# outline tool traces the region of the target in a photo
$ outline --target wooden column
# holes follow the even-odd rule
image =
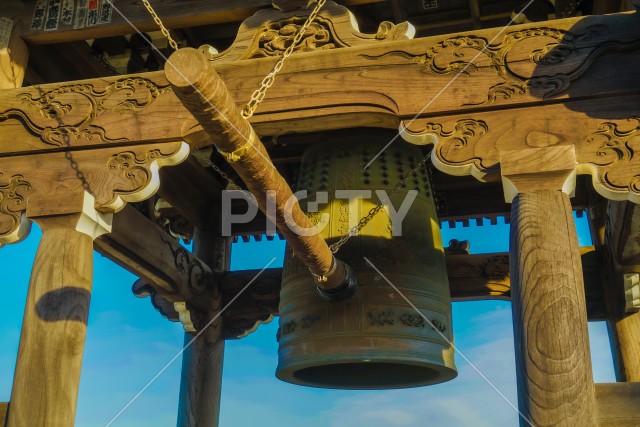
[[[94,198],[86,192],[58,196],[34,196],[28,200],[27,215],[42,228],[43,234],[36,254],[29,285],[11,397],[11,406],[7,427],[43,426],[72,427],[74,423],[91,290],[93,239],[109,230],[109,217],[100,214],[93,210]]]
[[[609,331],[615,363],[617,381],[640,382],[640,313],[634,313],[632,309],[626,306],[624,275],[630,273],[640,273],[640,206],[629,202],[610,202],[608,212],[606,244],[608,266],[607,271],[608,275],[605,292]]]
[[[0,89],[9,89],[21,87],[27,67],[29,52],[27,46],[19,34],[20,24],[24,15],[22,2],[11,0],[3,0],[3,4],[0,8]]]
[[[209,327],[205,329],[183,353],[177,427],[217,427],[219,419],[222,375],[224,352],[224,339],[222,335],[222,316],[219,316]],[[213,231],[205,231],[196,229],[194,236],[194,254],[213,268],[217,266],[226,267],[228,240],[219,238]],[[212,289],[212,293],[210,309],[206,316],[207,322],[219,313],[221,299],[218,289]],[[195,337],[186,332],[184,342],[185,346]],[[224,261],[220,262],[221,256]]]
[[[575,153],[572,146],[526,150],[521,152],[502,153],[501,168],[507,195],[512,196],[510,259],[513,316],[519,407],[521,413],[520,426],[596,426],[596,402],[591,368],[584,287],[578,242],[569,198],[561,189],[570,193],[574,179]]]
[[[616,328],[618,336],[618,341],[624,364],[624,368],[625,378],[627,382],[640,382],[640,313],[636,313],[617,321]]]

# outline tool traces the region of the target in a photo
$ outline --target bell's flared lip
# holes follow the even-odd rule
[[[329,361],[309,360],[286,365],[279,364],[276,373],[276,377],[285,382],[297,385],[319,388],[362,390],[377,390],[411,388],[438,384],[454,379],[458,374],[454,363],[436,363],[432,361],[421,359],[412,360],[370,356]]]

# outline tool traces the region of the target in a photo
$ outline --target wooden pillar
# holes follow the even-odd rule
[[[512,303],[519,405],[521,426],[596,426],[596,406],[589,345],[584,287],[579,248],[569,197],[562,190],[570,192],[574,181],[575,153],[572,147],[556,147],[505,153],[501,156],[501,168],[508,201],[512,201],[510,251],[510,260]]]
[[[177,427],[217,427],[219,419],[224,350],[224,339],[222,335],[222,317],[220,316],[183,352]],[[194,237],[194,254],[209,265],[215,270],[221,266],[226,269],[228,258],[227,254],[228,240],[217,237],[215,232],[196,229]],[[221,300],[220,295],[217,289],[212,289],[211,308],[206,316],[207,322],[219,312]],[[185,346],[195,337],[186,332],[184,342]]]
[[[615,363],[617,381],[625,382],[640,382],[640,313],[635,313],[626,306],[624,276],[628,273],[640,273],[640,257],[639,252],[640,244],[638,240],[640,219],[640,206],[629,202],[612,202],[609,204],[606,239],[606,244],[608,267],[608,281],[605,287],[605,293],[609,331]]]
[[[616,329],[618,336],[618,342],[624,365],[625,378],[627,382],[640,382],[640,313],[635,313],[618,321],[616,325]]]
[[[94,198],[86,192],[69,194],[63,197],[33,196],[28,200],[27,215],[42,228],[43,234],[36,254],[29,285],[11,397],[11,404],[7,427],[43,426],[72,427],[74,423],[91,290],[93,239],[109,230],[110,217],[102,215],[93,210]]]
[[[13,0],[3,0],[3,4],[0,8],[0,89],[9,89],[21,87],[27,67],[29,52],[27,46],[20,36],[18,30],[20,26],[19,24],[24,16],[24,6],[21,2]]]

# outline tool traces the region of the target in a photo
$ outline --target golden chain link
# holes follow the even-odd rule
[[[263,79],[259,88],[253,92],[250,100],[241,112],[243,118],[248,119],[252,116],[258,105],[261,103],[265,96],[267,91],[273,84],[277,73],[282,69],[284,62],[294,51],[299,44],[308,28],[317,16],[320,10],[326,2],[326,0],[317,0],[316,5],[308,17],[295,36],[293,41],[285,51],[268,75]]]
[[[358,224],[350,229],[348,232],[341,236],[339,240],[329,246],[329,248],[333,254],[337,253],[340,248],[353,236],[358,234],[384,206],[382,203],[379,203],[371,209],[365,217],[361,218]],[[416,166],[413,170],[408,173],[403,179],[399,181],[389,193],[389,195],[394,193],[405,184],[408,179],[412,176],[422,167],[423,167],[430,157],[431,152],[429,152]]]
[[[170,46],[175,50],[178,50],[178,45],[174,39],[171,36],[168,29],[164,25],[149,2],[148,0],[141,0],[143,4],[153,19],[160,29],[162,34],[166,37]]]
[[[194,154],[204,161],[216,171],[222,178],[226,180],[230,187],[234,190],[244,190],[236,184],[229,176],[216,165],[209,159],[204,156],[201,152],[195,150]]]
[[[317,0],[314,8],[298,31],[292,42],[271,70],[262,81],[260,87],[253,92],[250,100],[243,109],[241,114],[243,118],[248,119],[252,116],[258,106],[263,100],[267,91],[274,83],[276,75],[281,71],[285,61],[294,51],[298,46],[304,36],[305,32],[315,19],[321,9],[325,4],[327,0]],[[384,206],[381,202],[371,209],[365,217],[361,218],[358,224],[353,227],[336,242],[329,246],[331,252],[335,254],[352,236],[358,234]],[[173,49],[178,51],[178,45],[155,12],[148,0],[142,0],[143,3],[155,22],[159,27]],[[231,188],[235,190],[243,190],[228,175],[212,162],[197,151],[197,155],[211,166],[222,178],[226,180]],[[408,179],[426,163],[430,156],[430,152],[421,160],[415,168],[400,181],[395,186],[388,195],[392,194],[405,184]]]

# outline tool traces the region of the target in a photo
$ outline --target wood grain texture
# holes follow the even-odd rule
[[[7,402],[0,402],[0,427],[5,427],[6,420],[8,412],[9,407],[9,403]]]
[[[617,321],[616,326],[617,335],[623,362],[623,367],[625,375],[626,381],[631,382],[640,382],[640,313],[635,313]]]
[[[342,286],[345,279],[343,269],[334,257],[322,235],[302,231],[313,228],[313,224],[309,218],[302,210],[289,185],[273,164],[265,147],[249,123],[241,114],[229,92],[211,64],[200,51],[185,47],[173,53],[165,67],[165,73],[176,94],[203,127],[218,150],[244,182],[249,190],[255,197],[259,209],[266,215],[273,215],[278,229],[284,236],[290,247],[315,276],[325,276],[324,281],[316,281],[316,285],[326,291]],[[269,212],[271,204],[274,210]]]
[[[535,426],[596,426],[596,412],[588,333],[584,290],[577,237],[568,195],[556,190],[543,190],[518,195],[513,203],[511,219],[510,260],[512,299],[519,409]],[[521,418],[520,426],[530,425]]]
[[[55,228],[44,232],[36,254],[30,281],[11,397],[11,407],[7,427],[41,426],[72,427],[74,423],[91,290],[93,255],[93,245],[90,237],[74,230]]]
[[[0,242],[7,243],[15,242],[26,234],[20,230],[29,226],[23,221],[26,202],[29,197],[60,194],[61,199],[67,193],[82,190],[85,183],[88,190],[95,198],[95,208],[105,213],[118,211],[128,202],[141,201],[154,194],[160,183],[158,168],[179,163],[188,156],[189,148],[184,142],[168,142],[163,144],[142,145],[127,147],[118,147],[68,152],[58,152],[0,158],[0,193],[3,197],[3,202],[0,206]]]
[[[375,43],[364,46],[297,53],[291,56],[252,122],[259,136],[364,126],[397,128],[401,120],[420,115],[426,117],[488,109],[505,116],[503,109],[521,106],[544,105],[591,97],[598,98],[637,94],[640,90],[640,81],[626,71],[640,63],[640,17],[628,14],[606,16],[573,18],[545,23],[514,26],[496,40],[469,70],[469,74],[457,78],[441,96],[435,96],[458,73],[461,61],[469,61],[498,33],[499,29],[480,30],[470,33]],[[41,86],[0,92],[0,153],[48,149],[42,129],[60,126],[57,119],[66,126],[102,131],[108,142],[79,131],[71,144],[97,146],[124,138],[133,143],[197,138],[203,130],[168,88],[162,72],[156,72]],[[238,105],[245,104],[278,58],[273,57],[214,63],[217,69]],[[608,102],[599,101],[590,114],[596,116],[598,111],[607,109]],[[558,61],[539,56],[540,52],[561,56]],[[506,85],[521,85],[523,90],[506,87],[503,94],[496,91]],[[458,49],[463,56],[457,58],[450,50],[458,47],[457,43],[463,43]],[[557,89],[553,95],[544,95],[544,87]],[[504,69],[517,69],[517,75],[504,75]],[[426,113],[422,108],[432,98],[433,102]],[[59,104],[72,106],[69,111],[62,111]],[[480,44],[467,46],[474,39]],[[550,118],[562,117],[555,112]]]
[[[576,179],[575,171],[576,163],[575,147],[571,146],[535,148],[521,150],[511,150],[503,151],[500,156],[500,167],[506,202],[511,202],[518,193],[527,193],[544,189],[553,190],[560,189],[571,197],[575,191]]]
[[[194,340],[194,336],[185,333],[184,346],[189,345],[183,353],[177,427],[217,427],[219,419],[223,364],[224,354],[223,321],[221,315]],[[197,229],[194,236],[194,253],[210,264],[214,264],[216,251],[214,246],[221,243],[213,231],[204,231]],[[215,316],[219,316],[219,311],[221,307],[221,298],[217,287],[212,286],[207,312],[207,322]]]
[[[410,142],[418,144],[431,144],[437,138],[432,157],[436,167],[447,174],[460,176],[470,175],[482,181],[493,181],[501,171],[501,158],[511,159],[512,163],[517,164],[516,152],[531,150],[562,150],[572,146],[575,151],[574,170],[579,174],[591,175],[593,185],[598,194],[612,200],[640,201],[640,164],[635,148],[640,136],[640,110],[637,95],[616,98],[609,103],[593,100],[584,100],[554,105],[534,106],[498,112],[483,111],[471,114],[455,114],[416,120],[403,129],[403,137]],[[547,169],[553,165],[541,162],[540,169]]]
[[[636,427],[640,425],[640,383],[600,383],[595,385],[595,389],[598,417],[598,427]]]
[[[640,317],[638,313],[632,315],[626,314],[625,305],[623,275],[627,273],[640,272],[640,210],[637,205],[627,202],[610,202],[608,207],[605,237],[606,258],[607,262],[606,269],[608,281],[605,288],[605,300],[607,309],[608,327],[615,361],[616,377],[618,381],[640,381]]]
[[[100,237],[95,242],[96,250],[122,267],[136,275],[145,278],[166,299],[172,302],[186,301],[205,312],[209,308],[208,301],[204,296],[210,291],[211,269],[207,264],[182,247],[175,238],[164,231],[156,224],[130,206],[126,206],[122,211],[114,215],[111,233]]]

